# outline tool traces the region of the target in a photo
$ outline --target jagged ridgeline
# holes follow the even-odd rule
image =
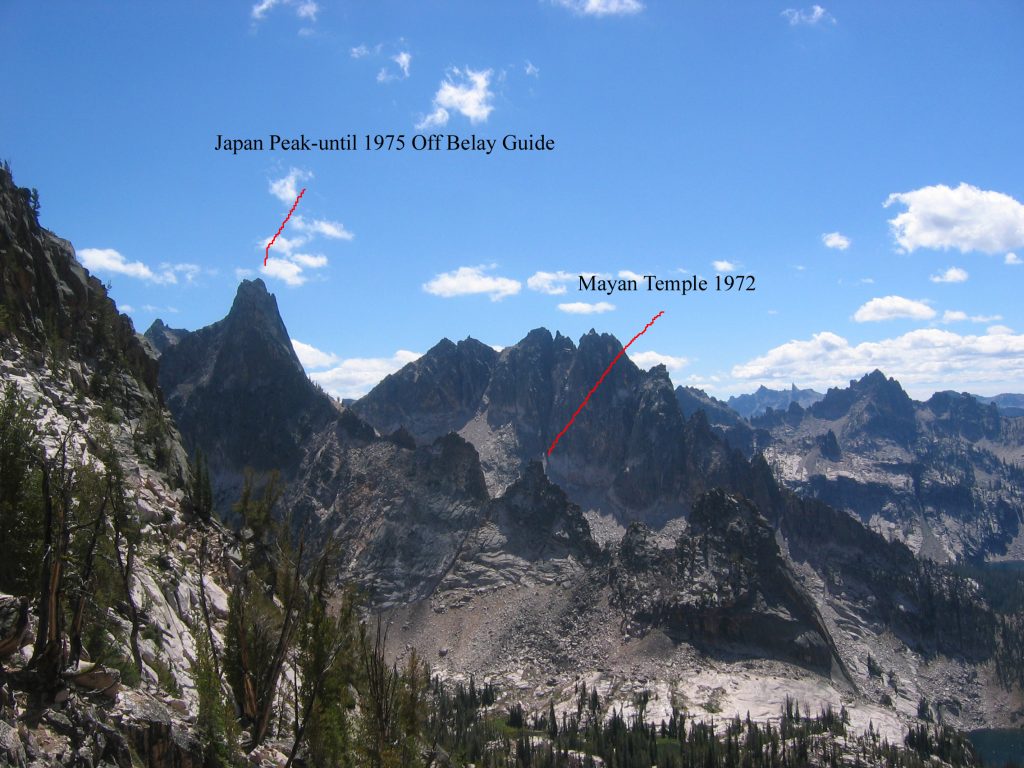
[[[897,443],[914,452],[922,430],[988,449],[1013,434],[1013,424],[955,399],[922,409],[893,395],[889,409],[858,407],[860,394],[828,394],[816,407],[798,393],[754,422],[696,389],[673,388],[664,367],[645,371],[622,359],[549,460],[544,450],[622,344],[594,331],[577,341],[539,328],[500,353],[472,339],[442,342],[346,409],[310,382],[299,364],[275,299],[260,280],[242,282],[224,320],[192,332],[155,322],[142,338],[75,258],[71,245],[39,226],[40,197],[15,186],[6,167],[0,174],[0,530],[6,547],[0,582],[0,646],[5,690],[0,718],[0,762],[98,765],[522,765],[823,765],[855,762],[900,766],[977,764],[962,729],[1010,726],[1020,705],[1022,597],[1016,574],[928,560],[913,536],[881,535],[863,510],[830,506],[784,472],[785,457],[834,463]],[[972,453],[974,487],[991,478],[991,501],[1013,506],[1013,455],[1003,452],[998,477]],[[1001,533],[970,539],[1012,553],[1017,534],[980,506],[957,514]],[[932,492],[930,521],[961,495]],[[920,474],[922,488],[936,486],[940,456]]]

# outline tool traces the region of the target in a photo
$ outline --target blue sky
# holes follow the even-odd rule
[[[1017,2],[659,2],[655,0],[525,0],[501,3],[292,0],[202,3],[38,3],[13,1],[0,6],[7,107],[0,116],[0,155],[10,161],[18,183],[40,189],[43,224],[70,241],[142,331],[158,316],[174,327],[197,328],[224,316],[241,275],[264,277],[314,378],[339,395],[352,396],[446,336],[508,346],[539,325],[577,337],[593,327],[627,340],[661,309],[666,314],[629,352],[642,365],[665,361],[674,380],[723,396],[766,385],[827,387],[879,367],[921,398],[944,387],[981,393],[1024,390],[1024,204],[1020,133],[1024,120],[1024,6]],[[315,139],[355,134],[453,134],[498,139],[510,133],[555,139],[551,152],[251,152],[216,152],[216,136],[265,139],[273,133]],[[593,294],[577,291],[579,273],[714,278],[715,273],[755,275],[755,292]],[[262,270],[264,247],[303,186],[307,192]]]

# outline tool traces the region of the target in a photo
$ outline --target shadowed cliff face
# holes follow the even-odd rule
[[[102,283],[78,262],[71,244],[40,226],[29,202],[29,190],[17,187],[8,171],[0,167],[0,290],[5,316],[0,319],[0,334],[15,334],[27,349],[35,349],[40,355],[45,350],[63,359],[74,359],[89,367],[95,381],[75,380],[75,385],[100,397],[106,396],[110,377],[127,373],[141,388],[128,406],[132,410],[148,407],[159,398],[157,391],[157,367],[137,337],[131,320],[118,312]],[[76,377],[82,374],[77,369],[69,375]]]
[[[645,525],[631,525],[620,545],[610,575],[615,601],[626,612],[634,632],[642,633],[649,627],[659,627],[678,640],[686,639],[706,647],[745,649],[756,654],[768,652],[828,673],[837,654],[812,599],[800,585],[780,551],[771,526],[750,503],[717,490],[700,497],[690,517],[690,528],[677,539],[674,549],[658,549]]]
[[[160,359],[160,383],[189,447],[200,448],[207,454],[213,476],[236,478],[246,466],[262,472],[278,469],[288,476],[296,470],[304,455],[304,444],[338,415],[329,398],[309,381],[294,351],[274,299],[261,280],[242,281],[230,311],[223,320],[192,333],[182,333],[177,343],[165,348]]]
[[[685,419],[664,366],[645,373],[624,356],[610,372],[549,457],[546,451],[622,347],[613,336],[592,331],[582,337],[578,347],[568,338],[537,328],[518,343],[497,353],[470,339],[455,345],[444,340],[419,360],[390,376],[352,408],[384,432],[402,426],[418,441],[427,441],[447,431],[457,431],[477,447],[492,496],[499,494],[516,481],[529,461],[543,459],[548,476],[580,503],[609,512],[627,522],[633,519],[660,521],[686,512],[694,497],[722,477],[731,475],[738,459],[707,427],[706,418]]]

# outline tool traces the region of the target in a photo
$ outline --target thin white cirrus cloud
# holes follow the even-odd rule
[[[298,18],[312,22],[316,20],[316,16],[320,9],[318,4],[313,0],[260,0],[251,7],[251,18],[255,21],[262,21],[270,11],[277,7],[290,7]]]
[[[1015,252],[1010,252],[1005,255],[1004,262],[1007,265],[1015,266],[1024,263],[1024,260],[1021,260]]]
[[[289,221],[289,225],[297,231],[314,235],[321,235],[330,239],[339,239],[349,241],[354,239],[354,234],[346,229],[342,223],[323,219],[317,219],[307,220],[300,215],[294,214]]]
[[[157,270],[140,261],[130,261],[116,249],[104,248],[82,248],[76,252],[79,260],[90,272],[108,275],[115,274],[127,276],[156,284],[178,284],[178,274],[184,274],[187,281],[191,283],[201,270],[196,264],[161,264]]]
[[[583,315],[600,314],[615,310],[615,305],[604,301],[595,303],[581,302],[560,303],[556,306],[560,311],[571,314],[579,314]]]
[[[419,358],[422,354],[405,350],[398,350],[393,356],[381,358],[351,358],[343,359],[330,369],[309,374],[310,379],[322,386],[325,390],[339,399],[360,397],[368,392],[386,376],[397,371],[407,364]]]
[[[1012,197],[996,191],[984,190],[962,182],[956,189],[942,184],[889,195],[883,206],[902,205],[907,209],[888,222],[899,249],[909,253],[921,248],[940,250],[956,249],[962,252],[978,251],[986,253],[1006,252],[1024,246],[1024,206]]]
[[[524,73],[530,77],[539,78],[540,73],[540,69],[529,60],[525,60],[524,67]]]
[[[406,51],[402,51],[393,56],[389,60],[398,66],[397,72],[387,66],[380,69],[376,78],[377,82],[382,83],[386,83],[409,78],[412,58],[411,54]]]
[[[969,321],[975,323],[994,323],[1002,320],[1002,315],[976,315],[970,316],[965,312],[958,310],[946,310],[943,314],[941,322],[947,324],[957,322]]]
[[[416,125],[417,131],[446,126],[453,111],[463,115],[474,125],[486,121],[494,108],[492,102],[494,94],[490,89],[492,70],[473,70],[468,68],[463,69],[455,68],[450,69],[441,83],[433,99],[433,111],[422,118]]]
[[[568,9],[580,15],[597,16],[610,16],[631,15],[641,12],[644,8],[644,4],[639,0],[552,0],[555,4]]]
[[[647,370],[657,365],[663,365],[670,371],[680,371],[688,364],[689,360],[685,357],[667,355],[652,350],[627,355],[640,368]]]
[[[271,194],[290,206],[294,203],[299,193],[299,183],[313,178],[313,173],[305,170],[292,167],[286,175],[282,178],[270,181],[269,186],[269,190]]]
[[[309,370],[324,368],[338,364],[341,360],[340,357],[332,353],[325,352],[311,345],[302,342],[296,339],[291,339],[292,346],[298,358],[304,369]]]
[[[852,243],[851,239],[837,231],[829,233],[822,234],[822,241],[825,246],[831,249],[843,251],[847,250]]]
[[[1017,391],[1024,389],[1024,334],[1018,334],[1004,326],[991,326],[982,334],[959,334],[947,329],[925,328],[914,330],[897,337],[852,344],[843,337],[829,331],[813,334],[810,339],[790,341],[731,369],[731,386],[736,392],[749,391],[760,384],[775,389],[795,382],[798,386],[822,389],[832,386],[845,386],[846,382],[878,369],[898,380],[913,396],[924,399],[936,391],[951,389],[980,392]]]
[[[922,301],[908,299],[900,296],[890,295],[885,297],[873,298],[857,309],[852,318],[857,323],[886,321],[886,320],[907,318],[921,320],[932,319],[937,312],[926,303]]]
[[[735,263],[725,260],[715,260],[710,263],[716,272],[728,272],[737,268]]]
[[[495,263],[490,265],[463,266],[451,271],[438,274],[422,286],[423,291],[444,298],[481,294],[487,294],[493,302],[519,293],[523,285],[517,280],[486,273],[496,267]]]
[[[949,267],[944,271],[934,275],[929,278],[931,282],[938,283],[958,283],[967,282],[969,275],[966,270],[958,267]]]
[[[820,5],[814,4],[810,8],[802,9],[788,8],[782,11],[781,15],[786,18],[791,26],[813,26],[824,23],[833,25],[838,22],[833,15]]]

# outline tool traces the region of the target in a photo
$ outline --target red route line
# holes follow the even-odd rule
[[[547,451],[549,457],[561,438],[570,428],[591,397],[595,392],[618,361],[624,354],[629,347],[653,325],[656,320],[664,314],[664,311],[660,311],[620,350],[588,393],[565,426],[558,434]]]
[[[306,190],[304,187],[300,192],[284,220],[277,231],[271,239],[266,248],[264,267],[266,267],[269,259],[269,249],[274,243],[283,230]]]

